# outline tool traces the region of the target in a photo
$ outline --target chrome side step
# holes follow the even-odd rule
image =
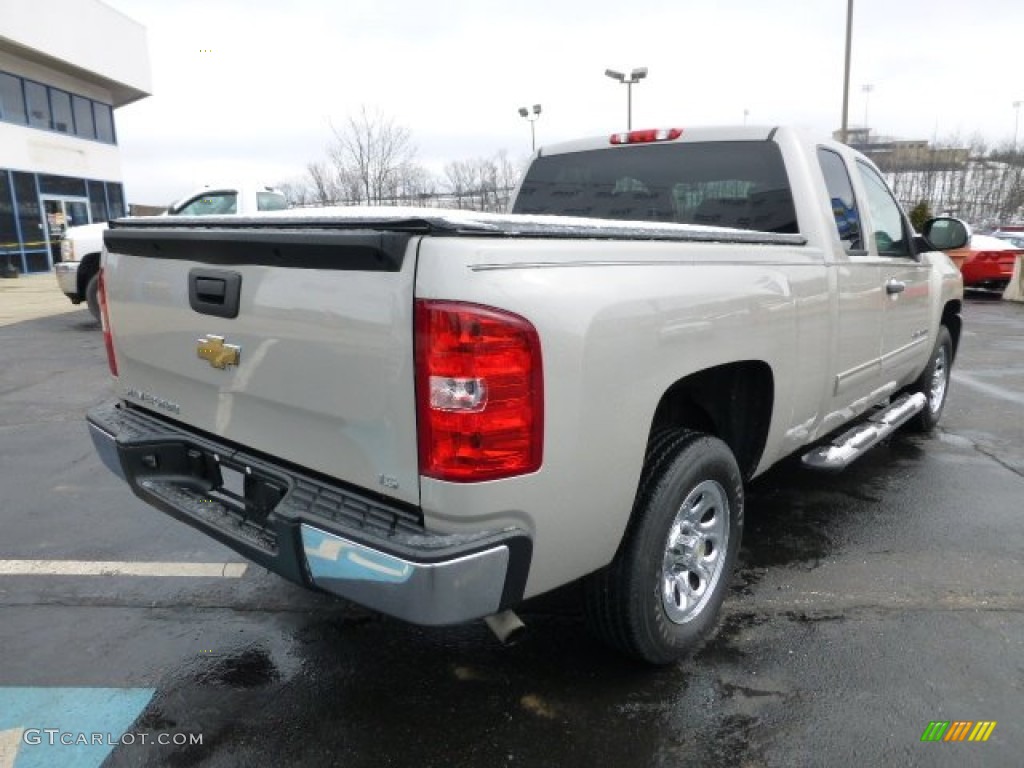
[[[818,470],[835,471],[842,470],[877,444],[891,435],[894,431],[927,406],[927,398],[922,392],[902,396],[873,414],[866,420],[836,438],[829,444],[814,449],[803,456],[802,461],[805,467]]]

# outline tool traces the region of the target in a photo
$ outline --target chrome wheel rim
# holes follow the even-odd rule
[[[946,348],[941,345],[935,357],[929,395],[929,407],[932,414],[937,414],[943,404],[948,384],[948,366]]]
[[[697,485],[688,495],[678,509],[667,536],[661,575],[662,604],[669,620],[677,624],[683,624],[697,617],[708,603],[722,574],[729,543],[729,502],[723,486],[712,480],[706,480]]]

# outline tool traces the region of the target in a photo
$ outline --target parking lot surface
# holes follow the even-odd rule
[[[720,628],[704,649],[679,665],[655,671],[621,660],[587,636],[573,587],[534,602],[521,612],[529,630],[513,647],[500,646],[482,624],[438,629],[416,628],[292,586],[138,501],[98,461],[84,426],[84,410],[113,396],[100,332],[85,308],[73,308],[46,275],[0,283],[0,765],[129,766],[339,765],[354,766],[825,766],[855,760],[857,765],[1020,766],[1024,736],[1024,306],[972,295],[964,308],[965,329],[943,426],[929,438],[900,434],[839,475],[810,474],[789,462],[758,479],[749,489],[745,543]],[[932,722],[996,723],[986,741],[921,741]]]

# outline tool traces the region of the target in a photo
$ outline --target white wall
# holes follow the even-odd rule
[[[116,146],[26,127],[0,122],[0,168],[6,169],[118,182],[122,180],[120,156]]]
[[[144,26],[97,0],[0,0],[0,46],[11,43],[26,50],[21,58],[42,60],[55,59],[54,68],[65,69],[60,63],[67,64],[69,74],[78,68],[108,81],[114,106],[121,106],[150,94],[152,89],[147,37]]]

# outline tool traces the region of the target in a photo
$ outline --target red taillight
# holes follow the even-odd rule
[[[107,300],[104,277],[104,269],[101,267],[98,274],[98,299],[100,307],[101,322],[108,363],[111,374],[117,378],[118,372],[116,359],[114,351],[112,334],[110,325]]]
[[[671,129],[655,129],[641,130],[612,134],[610,138],[610,144],[627,144],[648,143],[658,141],[663,141],[674,140],[682,136],[683,130],[679,128],[673,128]]]
[[[415,342],[420,473],[425,476],[453,482],[471,482],[497,479],[534,472],[541,466],[543,438],[543,382],[540,343],[534,326],[518,315],[479,305],[443,301],[417,300],[415,312]]]

